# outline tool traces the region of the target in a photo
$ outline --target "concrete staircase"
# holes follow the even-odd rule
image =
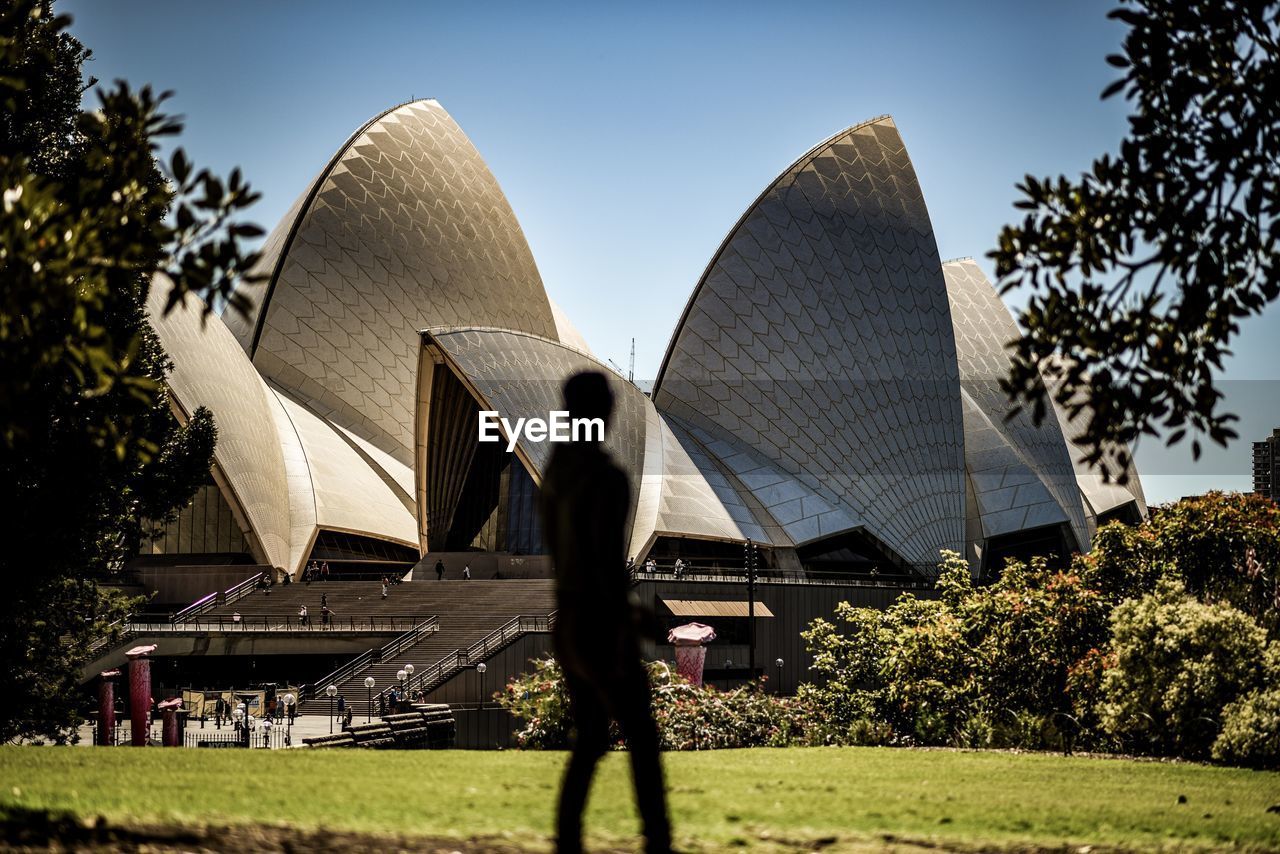
[[[314,748],[418,749],[448,749],[454,747],[456,739],[456,723],[449,705],[437,704],[429,705],[423,704],[406,711],[387,715],[375,722],[348,727],[335,734],[303,739],[304,745]]]
[[[270,593],[259,591],[207,612],[206,616],[237,611],[242,615],[292,613],[305,603],[311,619],[319,626],[322,593],[338,625],[346,618],[385,615],[419,615],[424,619],[435,615],[439,631],[419,634],[410,644],[388,644],[394,653],[345,673],[335,683],[347,702],[360,709],[368,697],[363,680],[370,675],[375,679],[374,696],[397,684],[396,673],[407,663],[415,664],[414,688],[430,672],[441,673],[436,664],[497,634],[519,616],[546,618],[555,610],[554,582],[549,579],[411,581],[391,586],[384,601],[379,582],[355,581],[333,581],[273,587]],[[302,714],[327,714],[330,701],[321,694],[307,698],[299,709]]]

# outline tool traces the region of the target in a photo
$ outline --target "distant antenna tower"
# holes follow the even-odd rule
[[[628,381],[634,384],[635,349],[635,339],[634,336],[631,340],[631,346],[629,366],[627,377]]]

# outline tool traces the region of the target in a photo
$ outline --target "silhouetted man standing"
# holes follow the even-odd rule
[[[624,568],[630,490],[627,476],[596,441],[556,444],[542,483],[540,498],[544,530],[555,568],[558,608],[553,634],[556,655],[563,672],[577,736],[562,784],[557,821],[558,851],[581,852],[581,819],[595,766],[609,746],[609,719],[618,721],[629,746],[638,807],[643,821],[647,852],[669,852],[670,836],[656,726],[652,716],[647,676],[641,664],[637,630],[627,598],[629,580]],[[565,404],[571,418],[600,418],[608,425],[614,400],[603,373],[585,371],[570,378],[564,386]]]

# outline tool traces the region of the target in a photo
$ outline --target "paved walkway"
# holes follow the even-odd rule
[[[299,715],[290,727],[286,722],[285,729],[291,735],[292,746],[302,746],[302,739],[329,734],[329,719],[327,715]],[[202,730],[199,720],[187,722],[187,736],[196,733],[231,733],[234,729],[229,725],[224,724],[221,730],[215,727],[212,720],[206,721]],[[78,730],[80,746],[93,746],[94,728],[83,724]],[[162,735],[160,722],[157,720],[152,723],[151,732],[152,740],[159,745]],[[120,722],[119,731],[120,737],[127,742],[129,731],[129,722],[127,718]],[[254,749],[261,749],[261,730],[255,730]],[[364,715],[358,715],[353,719],[353,723],[360,724],[365,722]],[[333,732],[338,732],[341,728],[336,719],[333,724]],[[283,748],[283,743],[271,745],[274,748]]]

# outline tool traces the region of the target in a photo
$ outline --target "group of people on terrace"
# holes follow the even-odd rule
[[[327,601],[327,593],[322,593],[320,603],[321,627],[327,629],[332,627],[333,619],[335,612],[329,608]],[[298,614],[300,626],[305,627],[309,626],[309,612],[305,603],[299,606]],[[385,584],[384,586],[384,599],[385,597]]]
[[[672,565],[672,572],[675,578],[679,579],[683,576],[690,566],[684,562],[682,558],[677,558]],[[657,573],[660,569],[655,557],[649,556],[641,567],[645,573]],[[637,569],[634,557],[629,557],[626,564],[626,568],[629,574]]]
[[[302,578],[303,582],[309,585],[313,581],[328,581],[330,572],[328,561],[321,561],[313,560],[308,562],[304,569]]]

